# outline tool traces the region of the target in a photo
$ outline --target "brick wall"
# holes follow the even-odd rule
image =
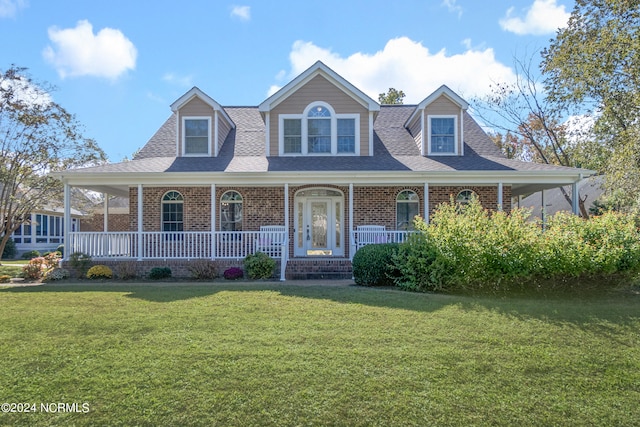
[[[104,231],[104,222],[102,213],[95,213],[88,217],[81,218],[80,223],[80,231],[89,232]],[[108,227],[109,231],[130,231],[130,214],[118,214],[110,213],[108,219]]]

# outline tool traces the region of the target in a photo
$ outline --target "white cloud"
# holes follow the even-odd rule
[[[441,5],[447,7],[448,11],[453,13],[457,13],[458,17],[462,17],[463,9],[460,5],[456,4],[457,0],[443,0]]]
[[[556,4],[556,0],[534,0],[533,4],[529,7],[524,18],[514,15],[515,7],[508,8],[505,16],[499,22],[502,29],[520,35],[537,35],[552,34],[559,28],[565,27],[571,14],[565,11],[565,6]]]
[[[0,87],[4,91],[11,92],[11,100],[15,102],[20,102],[29,105],[45,106],[53,102],[51,95],[45,90],[29,80],[27,77],[17,75],[14,79],[6,79],[0,80]]]
[[[405,37],[389,40],[383,49],[373,54],[355,53],[348,57],[342,57],[328,49],[321,48],[310,42],[298,41],[294,43],[290,56],[291,69],[289,79],[294,78],[318,60],[320,60],[373,99],[377,100],[379,94],[392,87],[405,92],[405,103],[418,103],[444,83],[461,96],[467,99],[476,96],[482,96],[489,93],[491,83],[498,81],[511,83],[515,81],[515,75],[512,69],[496,60],[493,49],[476,50],[470,49],[460,54],[448,55],[445,50],[433,53],[420,43]],[[271,86],[268,95],[275,93],[280,87]]]
[[[14,18],[16,15],[19,9],[25,8],[28,4],[27,0],[0,0],[0,18]]]
[[[133,43],[123,35],[120,30],[109,28],[104,28],[94,35],[92,24],[86,20],[78,21],[76,28],[62,29],[52,27],[48,29],[49,38],[54,46],[47,46],[43,52],[44,58],[54,66],[61,78],[81,76],[93,76],[111,79],[116,79],[128,70],[135,70],[137,51]]]
[[[251,13],[250,6],[233,6],[231,12],[231,16],[238,18],[243,21],[249,21],[251,18]]]
[[[193,76],[188,75],[181,76],[170,72],[163,75],[162,80],[170,84],[182,87],[189,87],[189,88],[193,86]]]

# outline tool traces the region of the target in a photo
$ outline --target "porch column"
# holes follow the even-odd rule
[[[284,216],[285,236],[284,240],[285,244],[282,249],[281,258],[280,281],[285,281],[286,279],[285,275],[286,271],[286,267],[288,259],[289,237],[289,188],[288,183],[284,183]]]
[[[497,201],[497,209],[500,211],[504,210],[503,209],[503,186],[502,182],[499,182],[498,185],[497,190],[498,194]]]
[[[69,259],[71,244],[70,240],[71,226],[71,214],[70,191],[70,187],[68,183],[64,183],[64,203],[64,216],[63,220],[64,234],[63,238],[64,240],[64,253],[63,260],[68,260]],[[35,228],[32,215],[31,227],[32,233]],[[34,242],[36,240],[31,240]]]
[[[424,215],[425,223],[429,224],[429,185],[426,181],[424,184]]]
[[[579,195],[577,182],[572,183],[572,210],[574,215],[579,215],[579,202],[578,204]]]
[[[138,203],[137,212],[137,217],[138,225],[137,236],[138,240],[137,245],[138,256],[137,258],[140,262],[142,259],[144,245],[143,244],[143,185],[138,183],[138,190],[137,199]]]
[[[541,190],[541,216],[543,232],[546,228],[546,216],[545,197],[545,189]]]
[[[212,259],[215,259],[217,254],[216,236],[216,213],[217,209],[216,202],[216,184],[211,184],[210,204],[211,204],[210,218],[211,226],[211,249],[210,251]]]
[[[349,257],[352,261],[355,250],[355,243],[352,238],[354,229],[353,218],[354,209],[353,198],[353,183],[349,183],[349,202],[348,200],[349,205],[349,240],[350,244],[349,249]]]
[[[105,193],[103,193],[104,200],[103,215],[103,232],[107,233],[108,231],[108,224],[109,206],[108,202],[109,194]]]

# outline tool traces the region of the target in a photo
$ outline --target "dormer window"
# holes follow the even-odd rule
[[[457,154],[457,116],[434,116],[430,115],[428,118],[428,124],[429,128],[428,133],[428,139],[429,155],[453,155]]]
[[[323,102],[309,104],[302,114],[283,114],[279,115],[280,143],[280,155],[359,155],[359,114],[336,114],[331,106]]]
[[[208,117],[183,117],[183,149],[184,155],[210,155],[211,125],[211,119]]]

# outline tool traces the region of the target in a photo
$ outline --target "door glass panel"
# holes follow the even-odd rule
[[[303,203],[299,202],[301,203],[298,203],[297,220],[297,235],[298,247],[301,248],[303,247],[303,233],[304,225],[303,220],[304,210]]]
[[[335,232],[336,236],[335,243],[336,248],[340,248],[341,246],[341,208],[340,210],[341,203],[336,201],[335,206]]]
[[[312,248],[316,249],[323,248],[327,248],[327,202],[312,202],[311,206],[312,214]]]

